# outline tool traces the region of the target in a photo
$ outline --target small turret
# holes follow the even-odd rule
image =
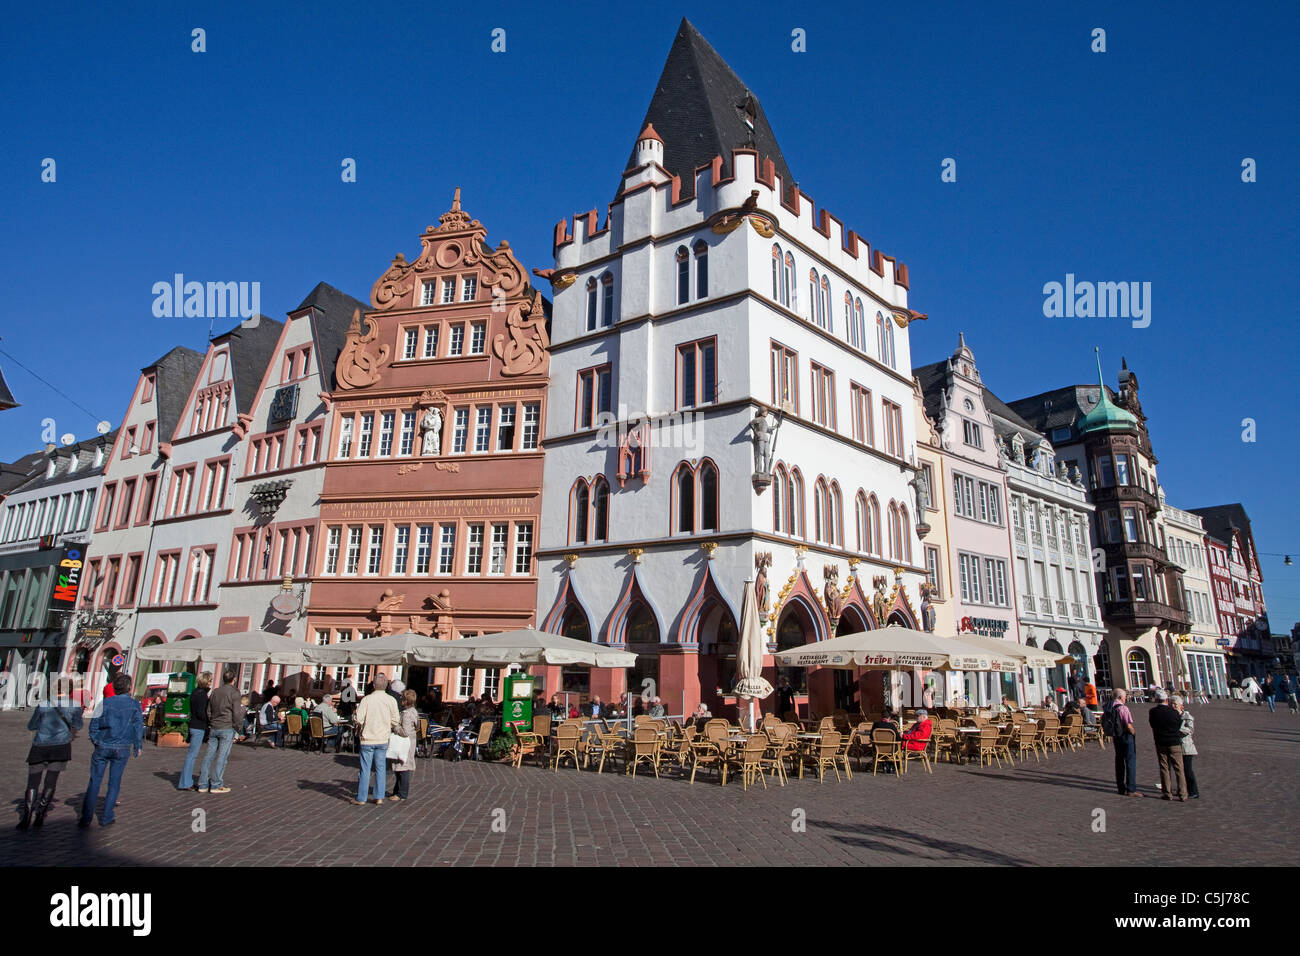
[[[638,169],[653,163],[663,166],[664,162],[664,142],[652,125],[648,123],[638,138],[635,153],[635,162]]]

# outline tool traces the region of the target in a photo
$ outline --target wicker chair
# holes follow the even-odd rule
[[[557,728],[555,736],[555,748],[553,754],[553,771],[558,769],[559,763],[566,757],[572,758],[576,770],[580,765],[580,755],[581,731],[579,725],[566,722]]]
[[[637,767],[642,763],[649,763],[655,774],[658,778],[659,760],[660,753],[658,733],[654,727],[649,725],[644,725],[635,728],[632,741],[628,745],[628,762],[631,775],[635,778]]]
[[[879,728],[870,731],[873,750],[873,776],[877,774],[877,769],[882,762],[895,767],[896,771],[901,774],[904,760],[901,750],[900,742],[895,731],[888,728]]]
[[[1081,742],[1084,744],[1091,740],[1095,740],[1103,750],[1106,748],[1105,735],[1102,731],[1099,718],[1091,724],[1084,722],[1081,731]]]
[[[516,768],[520,767],[525,756],[532,756],[539,760],[542,767],[545,763],[547,743],[545,737],[534,731],[517,731],[515,743],[512,752],[512,765]]]
[[[994,726],[984,726],[979,728],[979,732],[972,744],[980,766],[990,765],[995,762],[1001,767],[999,743],[1002,738],[998,728]],[[1006,734],[1010,740],[1011,729],[1009,725],[1002,733]],[[1011,757],[1008,751],[1007,756]]]
[[[533,723],[532,732],[544,738],[549,737],[551,729],[552,718],[548,715],[541,715],[533,717]]]
[[[998,730],[996,737],[995,752],[999,757],[1005,756],[1010,763],[1013,758],[1011,750],[1012,743],[1018,724],[1009,721],[1005,726]]]
[[[707,738],[694,741],[691,748],[692,758],[692,768],[690,782],[693,785],[697,771],[702,767],[719,771],[721,785],[725,786],[727,767],[726,752],[712,740]]]
[[[817,769],[819,776],[819,782],[824,782],[825,769],[828,767],[834,771],[838,781],[842,781],[837,764],[842,737],[837,731],[831,730],[822,733],[820,741],[815,742],[805,755],[805,763]]]
[[[1023,763],[1025,751],[1033,753],[1037,762],[1039,762],[1038,754],[1040,746],[1037,726],[1031,722],[1027,721],[1018,726],[1010,745],[1012,752],[1019,755]]]
[[[691,726],[683,729],[678,735],[669,748],[661,748],[661,758],[676,762],[678,766],[684,768],[690,759],[692,745],[696,737],[696,728]]]
[[[727,760],[731,768],[739,771],[742,779],[742,789],[747,789],[748,784],[753,782],[756,778],[763,783],[766,790],[766,780],[764,776],[763,756],[768,744],[766,735],[756,734],[750,737],[742,748]]]
[[[909,764],[915,761],[921,761],[929,773],[933,773],[931,762],[929,756],[930,742],[933,737],[933,726],[930,737],[925,741],[925,746],[918,750],[909,749],[906,745],[906,741],[903,742],[901,751],[902,755],[902,768],[905,773]]]

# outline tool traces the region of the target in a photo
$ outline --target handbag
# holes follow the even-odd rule
[[[411,742],[410,738],[400,736],[391,732],[386,756],[388,760],[392,760],[403,764],[407,762],[409,758]]]
[[[56,705],[52,706],[56,713],[65,724],[70,734],[71,741],[75,741],[78,736],[78,729],[73,727],[68,719],[63,713],[61,708]]]

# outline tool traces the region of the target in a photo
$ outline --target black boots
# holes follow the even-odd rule
[[[53,789],[46,789],[41,795],[32,815],[31,826],[35,828],[41,827],[44,821],[45,817],[53,802],[54,794]]]
[[[20,810],[20,819],[17,825],[17,829],[22,830],[28,829],[31,820],[32,814],[35,809],[38,802],[38,795],[36,789],[30,789],[25,792],[23,804]]]

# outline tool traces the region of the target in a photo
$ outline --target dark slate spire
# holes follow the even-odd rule
[[[787,198],[792,195],[793,179],[758,99],[686,18],[682,19],[646,115],[638,130],[652,124],[664,143],[665,166],[670,174],[681,177],[683,198],[694,195],[694,169],[709,165],[715,156],[722,155],[724,175],[731,175],[731,150],[749,147],[758,151],[760,168],[766,158],[773,162]],[[627,162],[630,169],[636,165],[635,144]]]
[[[0,369],[0,411],[16,407],[20,404],[17,401],[5,381],[2,369]]]

